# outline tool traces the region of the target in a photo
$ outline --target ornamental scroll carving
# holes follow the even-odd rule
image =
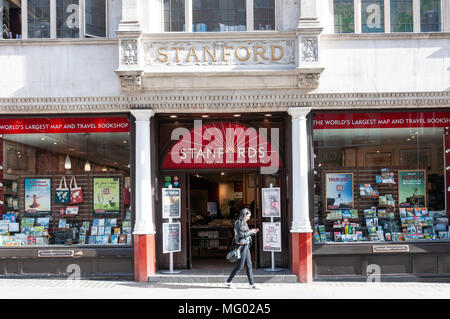
[[[315,89],[319,86],[320,72],[316,72],[318,73],[298,73],[297,76],[297,80],[298,88],[302,89],[306,89],[310,90]]]
[[[122,75],[124,76],[120,76],[120,80],[122,89],[128,91],[136,91],[142,89],[142,77],[139,75]]]

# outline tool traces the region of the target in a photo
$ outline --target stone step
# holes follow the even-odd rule
[[[190,270],[181,270],[181,273],[177,274],[167,274],[160,272],[152,276],[149,276],[149,282],[152,283],[224,283],[228,278],[229,272],[194,271]],[[298,281],[297,276],[288,270],[284,270],[279,272],[265,272],[263,269],[254,271],[254,275],[253,275],[255,283],[297,283]],[[249,283],[244,269],[233,278],[233,283]]]

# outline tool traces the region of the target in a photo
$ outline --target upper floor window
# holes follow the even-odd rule
[[[107,37],[107,0],[0,0],[0,24],[2,27],[2,38],[69,38],[92,37]]]
[[[413,0],[391,0],[390,4],[391,28],[391,32],[413,32]]]
[[[354,33],[354,0],[334,0],[334,29],[335,33]]]
[[[441,14],[443,1],[439,0],[399,0],[333,0],[334,33],[364,33],[397,32],[439,32],[441,29]]]
[[[361,13],[362,33],[370,33],[383,32],[385,31],[384,24],[384,0],[361,0]]]
[[[435,32],[440,31],[440,17],[441,13],[440,0],[420,0],[420,17],[421,29],[420,27],[421,32]]]
[[[217,0],[188,0],[192,7],[189,7],[187,1],[181,0],[164,0],[164,32],[180,32],[184,31],[201,32],[216,32],[239,31],[266,30],[275,30],[275,0],[229,0],[225,1]],[[187,30],[187,25],[192,25],[192,30]]]

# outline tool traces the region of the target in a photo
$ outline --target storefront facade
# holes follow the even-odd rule
[[[0,120],[11,126],[18,121],[46,119],[52,123],[80,117],[85,124],[70,132],[47,132],[42,128],[34,133],[4,133],[3,161],[6,143],[42,150],[48,160],[28,159],[35,171],[19,167],[19,224],[26,213],[25,179],[50,179],[52,197],[49,245],[0,247],[3,275],[68,275],[68,265],[80,265],[82,275],[133,277],[141,282],[170,266],[164,243],[164,211],[163,188],[180,188],[180,217],[171,221],[180,224],[180,246],[173,255],[175,268],[192,270],[211,245],[226,251],[226,243],[219,240],[236,210],[245,207],[253,208],[252,226],[261,228],[271,219],[263,216],[262,188],[280,188],[280,196],[281,250],[275,253],[275,266],[290,269],[300,281],[349,279],[365,280],[378,271],[383,279],[449,278],[448,249],[447,185],[446,121],[450,103],[448,79],[450,7],[446,1],[410,0],[403,7],[399,0],[299,1],[231,1],[225,8],[218,5],[226,2],[121,0],[91,5],[92,0],[68,1],[80,12],[77,30],[70,23],[60,31],[58,1],[49,1],[49,33],[37,36],[36,20],[22,19],[22,37],[0,41],[0,55],[9,57],[0,64],[13,76],[11,81],[1,80]],[[69,182],[73,172],[80,181],[87,201],[73,220],[77,223],[90,222],[85,244],[75,241],[56,244],[56,233],[62,216],[54,196],[63,175]],[[124,204],[125,193],[120,192],[120,214],[95,213],[95,177],[123,175],[119,187],[130,188],[130,203]],[[251,145],[250,139],[231,145],[223,143],[208,150],[213,136],[226,136],[226,127],[242,131],[267,143]],[[333,203],[327,192],[348,187],[337,182],[341,175],[352,182],[352,202],[342,207]],[[129,127],[124,131],[90,132],[92,125],[111,117],[126,119]],[[92,223],[116,222],[121,234],[111,231],[107,243],[89,244],[89,236],[100,236]],[[261,231],[251,254],[257,267],[270,267],[270,253],[265,250]],[[403,198],[408,183],[400,184],[404,175],[423,184],[405,198],[421,198],[418,203]],[[34,144],[50,133],[63,140],[61,147],[43,148]],[[12,204],[14,214],[14,195],[8,189],[14,180],[4,175],[4,205]],[[393,183],[377,183],[376,176],[393,173]],[[106,11],[105,18],[92,23],[91,10]],[[207,220],[195,211],[215,212],[223,217]],[[68,169],[63,166],[67,156],[77,159],[78,167]],[[35,2],[22,0],[22,10],[37,11]],[[113,235],[128,235],[126,243],[111,243]],[[71,133],[77,136],[77,150],[70,150]],[[192,136],[190,147],[182,148],[183,136]],[[267,145],[275,149],[276,160],[264,152]],[[264,172],[268,162],[276,163],[276,171]],[[203,139],[195,145],[196,127]],[[50,166],[52,155],[63,161]],[[40,171],[36,163],[49,161]],[[105,134],[109,138],[94,137],[89,134]],[[83,170],[88,160],[93,170]],[[17,22],[9,28],[18,33]],[[365,196],[370,189],[378,195]],[[110,140],[117,144],[114,148],[105,141]],[[406,208],[420,208],[417,213]],[[11,5],[9,13],[18,9]]]

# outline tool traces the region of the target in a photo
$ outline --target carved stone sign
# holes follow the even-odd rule
[[[216,41],[202,41],[147,41],[143,43],[144,53],[145,68],[161,67],[168,66],[199,66],[222,65],[290,65],[295,66],[295,40],[272,40],[256,41],[252,40]]]

